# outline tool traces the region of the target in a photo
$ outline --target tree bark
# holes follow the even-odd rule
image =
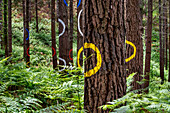
[[[163,55],[164,57],[163,52],[163,46],[162,43],[163,45],[162,41],[163,43],[162,38],[162,17],[160,16],[162,16],[161,12],[162,14],[161,7],[162,9],[161,4],[161,0],[159,0],[159,31],[160,45],[160,76],[163,82],[164,78],[164,62]]]
[[[69,4],[70,8],[70,36],[69,34],[70,39],[69,37],[70,41],[69,42],[71,43],[69,45],[71,46],[67,49],[71,50],[72,49],[73,49],[73,24],[74,26],[73,21],[73,0],[70,0],[70,6]],[[73,50],[72,52],[70,50],[69,52],[69,54],[71,58],[70,57],[69,62],[73,63]]]
[[[24,32],[23,37],[23,46],[24,52],[23,56],[25,59],[27,55],[26,50],[27,52],[26,47],[26,27],[25,23],[26,25],[25,12],[25,0],[22,0],[23,12],[23,34]]]
[[[79,50],[83,45],[83,37],[80,33],[79,28],[82,30],[83,29],[82,24],[83,26],[82,16],[81,15],[83,14],[79,15],[79,14],[82,9],[82,3],[85,1],[81,1],[83,2],[78,6],[80,7],[77,7],[77,19],[79,19],[78,23],[79,21],[77,28],[77,54]],[[80,61],[79,61],[81,66],[83,66],[83,52],[80,56]],[[79,0],[77,3],[78,5]]]
[[[52,48],[55,48],[54,49],[56,52],[56,36],[55,23],[55,0],[51,0],[51,30],[52,44]],[[54,56],[54,52],[53,49],[52,49],[53,59],[53,69],[56,69],[57,65],[57,58],[56,53]]]
[[[11,0],[8,0],[8,32],[9,46],[9,56],[13,55],[12,54],[12,25],[11,14],[12,16],[11,6],[12,2],[11,4]]]
[[[29,0],[26,0],[26,22],[25,20],[26,24],[26,28],[29,32],[29,19],[30,21],[29,16]],[[27,67],[30,67],[30,56],[28,55],[29,53],[29,37],[27,41],[26,40],[26,45],[27,53],[28,53],[26,57],[26,61]],[[30,36],[29,35],[27,31],[26,33],[26,37]]]
[[[168,65],[168,55],[167,51],[168,47],[168,27],[167,23],[168,25],[167,18],[167,2],[166,0],[165,9],[165,18],[164,16],[165,20],[165,45],[166,43],[165,48],[165,53],[166,51],[165,56],[165,68],[167,71]]]
[[[137,81],[141,81],[142,79],[143,78],[139,75],[143,75],[143,48],[142,31],[142,22],[140,10],[140,5],[138,0],[127,0],[126,5],[127,6],[126,9],[126,40],[130,41],[131,42],[136,46],[136,50],[137,52],[135,58],[130,61],[126,63],[127,75],[128,76],[133,73],[137,73],[134,77],[134,82],[132,84],[133,88],[132,89],[134,90],[141,89],[141,85],[136,82]],[[131,56],[133,54],[134,50],[134,48],[130,45],[126,45],[126,56],[127,58]]]
[[[4,43],[5,47],[5,57],[8,57],[9,55],[8,51],[9,53],[8,48],[8,42],[7,29],[7,0],[4,0],[4,41],[5,45]]]
[[[70,60],[69,57],[69,51],[73,48],[69,48],[70,46],[70,40],[68,34],[68,13],[67,8],[68,8],[64,2],[63,0],[59,0],[59,18],[57,19],[60,19],[64,22],[65,26],[65,31],[63,35],[59,37],[59,57],[65,60],[66,61],[66,65],[69,65]],[[64,27],[60,22],[59,25],[59,33],[60,35],[63,31],[63,27]],[[59,65],[64,65],[64,62],[60,60],[59,63]],[[67,0],[66,1],[67,3]]]
[[[35,0],[35,4],[36,16],[36,31],[38,34],[38,9],[37,4],[38,6],[37,1],[38,0]]]
[[[168,82],[170,82],[170,0],[169,1],[169,73]]]
[[[3,33],[2,31],[3,29],[3,20],[2,16],[3,18],[2,14],[2,10],[3,8],[2,3],[3,5],[2,0],[0,0],[0,37],[1,43],[0,41],[1,47],[2,50],[4,45],[3,44],[3,35],[2,37]]]
[[[104,111],[98,108],[100,106],[106,104],[106,102],[112,101],[113,99],[117,99],[121,97],[126,94],[126,86],[125,53],[125,34],[124,5],[123,0],[85,0],[85,6],[84,10],[85,16],[85,33],[84,31],[85,42],[94,44],[99,50],[102,58],[102,62],[101,67],[98,72],[93,75],[90,77],[85,77],[84,94],[84,108],[90,112],[91,113],[108,113],[109,111],[110,110]],[[92,49],[85,49],[85,56],[88,57],[93,54],[95,54],[91,57],[85,61],[85,72],[89,71],[95,67],[97,62],[101,62],[96,59],[96,54]]]
[[[147,34],[146,47],[146,51],[145,66],[145,77],[143,77],[147,80],[144,84],[143,87],[148,89],[145,90],[145,93],[148,93],[149,92],[149,88],[147,87],[149,87],[149,83],[150,71],[150,67],[151,53],[151,45],[152,31],[152,11],[153,13],[152,9],[153,1],[152,0],[148,0],[148,13],[147,28]]]

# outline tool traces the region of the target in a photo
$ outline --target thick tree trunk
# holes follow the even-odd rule
[[[38,9],[37,4],[38,6],[37,1],[38,0],[35,0],[35,4],[36,16],[36,31],[38,34]]]
[[[128,69],[127,72],[127,76],[128,76],[133,73],[137,73],[134,77],[134,82],[132,83],[133,89],[134,90],[139,89],[142,87],[135,81],[141,81],[142,79],[143,78],[139,75],[143,75],[143,48],[142,31],[142,26],[140,10],[140,5],[138,0],[127,0],[126,9],[126,40],[127,40],[133,43],[136,47],[136,51],[137,51],[136,55],[134,59],[126,63],[127,67],[125,68]],[[134,48],[130,45],[126,45],[126,56],[127,58],[131,56],[134,52]]]
[[[53,48],[54,48],[55,51],[53,51],[53,50],[52,48],[52,52],[53,56],[53,69],[56,69],[57,65],[57,55],[55,54],[54,56],[54,53],[56,50],[56,36],[55,23],[55,0],[51,0],[51,31],[52,43],[52,47]]]
[[[26,28],[25,23],[26,25],[25,12],[25,0],[22,0],[23,10],[23,34],[24,32],[23,37],[23,46],[24,52],[23,56],[25,59],[27,55],[26,50],[27,52],[26,47]]]
[[[147,28],[147,34],[146,47],[146,51],[145,66],[145,79],[148,80],[144,83],[143,87],[148,89],[145,90],[146,94],[147,93],[149,92],[149,88],[147,87],[149,87],[149,83],[150,71],[150,67],[151,53],[151,45],[152,31],[152,11],[153,13],[152,9],[153,1],[152,0],[148,0],[148,13]]]
[[[29,32],[29,0],[26,0],[26,22],[25,20],[26,24],[26,28]],[[28,55],[29,53],[29,37],[27,41],[26,40],[26,45],[27,53],[28,53],[26,57],[26,61],[27,67],[30,67],[30,56]],[[30,36],[29,35],[27,31],[26,33],[26,37]]]
[[[78,8],[77,6],[77,17],[78,21],[76,22],[79,22],[77,28],[77,54],[79,50],[83,45],[83,36],[79,33],[82,31],[78,31],[83,29],[82,24],[83,26],[82,16],[82,12],[81,14],[82,10],[81,12],[82,8],[82,3],[85,1],[82,1],[80,5],[79,6]],[[83,52],[80,56],[80,60],[79,60],[81,67],[83,64]]]
[[[124,9],[124,5],[123,0],[114,0],[116,1],[110,0],[85,0],[85,9],[84,7],[85,15],[85,33],[84,31],[85,38],[85,42],[89,44],[94,44],[97,48],[96,47],[93,51],[92,48],[94,46],[88,46],[89,49],[84,48],[85,50],[85,56],[88,57],[93,54],[95,54],[91,57],[85,61],[85,69],[86,75],[85,73],[84,98],[84,108],[90,112],[91,113],[99,113],[106,112],[108,113],[110,111],[104,111],[98,108],[98,107],[107,103],[108,102],[121,97],[126,94],[126,86],[125,53],[125,40]],[[97,73],[94,73],[94,75],[90,76],[87,72],[92,69],[97,65],[99,70]],[[102,60],[100,60],[99,54],[101,54]],[[98,51],[97,54],[98,57],[96,58],[96,52],[94,51]],[[101,69],[100,66],[100,61],[101,63]]]
[[[73,0],[70,0],[70,32],[68,33],[70,33],[69,37],[70,41],[69,40],[70,44],[69,43],[70,47],[68,49],[70,50],[69,53],[70,57],[69,62],[73,63],[73,51],[71,52],[71,49],[73,49]]]
[[[3,6],[2,3],[3,5],[2,0],[0,0],[0,37],[1,43],[0,41],[1,47],[2,50],[4,45],[3,44],[3,35],[2,37],[3,33],[2,31],[3,29],[3,20],[2,16],[3,18],[2,13]]]
[[[8,57],[9,56],[8,49],[8,42],[7,29],[7,0],[4,0],[4,41],[5,45],[4,43],[5,47],[5,57]]]
[[[62,20],[65,26],[65,31],[63,35],[59,37],[59,57],[65,60],[66,61],[66,65],[69,65],[70,60],[71,61],[69,57],[69,51],[73,48],[69,48],[70,46],[70,40],[68,34],[68,13],[67,8],[68,8],[64,2],[63,0],[59,0],[59,18],[57,19],[61,19],[61,22]],[[60,35],[63,31],[63,27],[64,27],[60,21],[59,26],[59,33]],[[60,60],[59,63],[60,65],[64,65],[64,62]],[[67,0],[66,1],[67,3]]]
[[[8,32],[9,46],[9,56],[13,55],[12,54],[12,25],[11,14],[12,16],[11,6],[12,2],[11,4],[11,0],[8,0]]]
[[[161,7],[162,9],[161,4],[161,0],[159,0],[159,31],[160,45],[160,76],[163,82],[164,76],[164,62],[163,55],[164,57],[163,52],[163,46],[162,43],[163,45],[162,41],[163,43],[162,38],[162,17],[160,16],[162,16],[161,12],[162,14]]]

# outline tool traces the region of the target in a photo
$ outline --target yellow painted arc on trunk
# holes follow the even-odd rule
[[[134,52],[133,55],[132,55],[128,58],[124,60],[127,62],[128,62],[133,59],[136,55],[136,46],[131,42],[127,40],[126,39],[126,43],[130,45],[134,48]]]

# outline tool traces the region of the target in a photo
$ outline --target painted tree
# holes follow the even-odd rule
[[[4,0],[4,38],[5,52],[5,57],[8,57],[9,55],[8,46],[8,42],[7,29],[7,0]]]
[[[162,38],[162,17],[160,16],[162,16],[161,12],[162,14],[161,8],[162,10],[161,4],[161,0],[159,0],[159,31],[160,45],[160,76],[163,82],[164,78],[164,62],[163,55],[164,57],[163,52],[163,44],[162,41],[163,43]]]
[[[151,45],[152,31],[152,12],[153,12],[152,8],[153,2],[152,0],[148,0],[148,14],[147,25],[147,29],[146,33],[147,31],[146,44],[146,50],[145,65],[145,79],[148,80],[144,83],[143,88],[147,89],[145,91],[147,94],[149,91],[148,86],[149,88],[149,83],[150,71],[150,67],[151,53]]]
[[[83,37],[81,33],[80,34],[81,31],[79,30],[83,30],[82,25],[83,25],[83,21],[81,20],[83,20],[81,14],[82,16],[82,4],[84,1],[81,2],[81,3],[77,8],[77,17],[78,21],[76,22],[78,22],[77,31],[77,53],[79,50],[83,45]],[[79,60],[81,67],[83,64],[83,52],[80,56],[80,62]],[[78,3],[76,4],[79,4],[79,0]]]
[[[36,31],[38,34],[38,5],[37,0],[35,0],[35,4],[36,16]]]
[[[69,45],[71,46],[67,49],[71,50],[72,49],[73,49],[73,24],[74,26],[73,21],[73,0],[70,0],[70,6],[69,4],[70,8],[69,6],[70,12],[70,23],[69,36],[70,42],[69,40],[70,44]],[[70,57],[69,62],[73,63],[73,50],[72,52],[70,50],[69,52],[69,54],[71,58]]]
[[[69,65],[69,63],[71,60],[69,58],[69,51],[73,48],[69,48],[70,46],[70,41],[69,37],[70,38],[68,34],[69,33],[68,30],[68,7],[64,2],[63,0],[59,0],[58,5],[59,3],[59,12],[58,21],[60,18],[59,27],[59,34],[63,33],[64,28],[65,26],[65,30],[64,34],[61,34],[63,35],[59,37],[59,57],[65,60],[67,65]],[[60,60],[59,63],[59,65],[64,65],[64,62]],[[67,0],[66,1],[67,3]]]
[[[84,97],[84,108],[91,113],[104,113],[109,111],[104,111],[98,108],[100,106],[106,104],[106,102],[112,101],[113,99],[117,99],[121,97],[126,94],[126,86],[125,53],[125,40],[124,9],[123,0],[97,0],[99,1],[93,0],[85,0],[85,4],[83,9],[85,16],[85,30],[84,35],[85,41],[84,48],[85,56],[88,57],[94,54],[94,55],[85,61],[85,74]],[[90,72],[95,75],[89,76]],[[98,73],[94,73],[94,72],[99,69]],[[101,53],[101,59],[99,58]],[[101,62],[101,68],[99,67]],[[97,53],[97,58],[95,57]],[[94,70],[90,70],[94,68]]]
[[[3,44],[3,35],[2,37],[3,32],[2,34],[3,24],[2,11],[3,8],[2,3],[3,5],[2,0],[0,0],[0,41],[1,39],[0,44],[1,44],[1,48],[2,50],[4,45]]]
[[[11,15],[12,17],[11,5],[11,3],[12,5],[11,0],[8,0],[8,32],[9,46],[9,56],[13,55],[12,54],[12,24]]]
[[[26,38],[27,36],[28,40],[26,40],[26,47],[27,53],[28,53],[26,57],[26,61],[27,67],[30,67],[30,56],[28,55],[29,53],[29,37],[28,39],[29,34],[30,33],[26,32]],[[27,26],[25,26],[28,31],[29,31],[29,19],[30,21],[29,16],[29,0],[26,0],[26,14],[25,23],[26,21],[25,25]]]
[[[143,78],[139,75],[143,75],[143,48],[142,31],[142,22],[141,17],[140,4],[139,0],[127,0],[126,3],[126,40],[127,40],[133,43],[136,47],[136,51],[137,51],[136,55],[134,59],[126,63],[127,67],[125,68],[128,69],[127,72],[127,76],[133,73],[137,73],[136,74],[133,79],[134,79],[134,82],[132,84],[133,88],[132,89],[134,90],[139,89],[142,87],[135,81],[141,81],[142,79]],[[126,57],[130,57],[134,52],[134,48],[130,45],[126,45]]]
[[[25,14],[25,0],[22,0],[23,14],[23,46],[24,52],[23,56],[25,59],[27,55],[26,50],[26,27],[25,23],[26,25]]]
[[[55,0],[51,0],[51,31],[52,43],[52,47],[53,61],[53,69],[56,69],[57,65],[57,58],[56,54],[53,53],[56,51],[56,36],[55,23]]]

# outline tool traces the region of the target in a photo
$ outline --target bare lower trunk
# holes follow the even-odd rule
[[[7,27],[7,0],[4,0],[4,38],[5,52],[5,57],[8,57],[9,56],[8,49],[8,41],[7,30],[8,32]]]
[[[9,46],[9,56],[13,55],[12,54],[12,22],[11,17],[12,13],[11,8],[11,0],[8,0],[8,32]]]

